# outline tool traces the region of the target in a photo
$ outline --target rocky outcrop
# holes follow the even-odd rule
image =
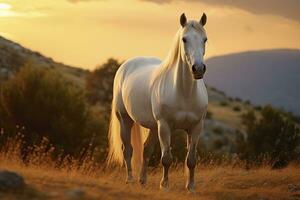
[[[0,171],[0,191],[5,191],[3,192],[12,191],[16,191],[21,190],[25,188],[26,184],[23,177],[20,175],[14,172],[3,170],[4,171]]]

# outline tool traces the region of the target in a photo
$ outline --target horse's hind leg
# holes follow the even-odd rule
[[[143,159],[142,169],[141,170],[140,177],[139,181],[141,185],[145,185],[147,180],[147,169],[151,155],[152,155],[156,145],[158,142],[158,140],[157,129],[150,129],[149,135],[148,136],[144,144]]]
[[[124,157],[126,170],[127,174],[126,183],[134,182],[132,172],[131,160],[133,152],[133,149],[131,143],[131,129],[133,125],[133,121],[129,116],[127,113],[118,113],[118,115],[117,115],[120,122],[120,126],[121,138],[123,146],[123,155]]]

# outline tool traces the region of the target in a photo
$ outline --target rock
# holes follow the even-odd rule
[[[86,194],[84,190],[79,188],[74,189],[70,190],[65,194],[70,198],[75,199],[79,199],[83,197]]]
[[[296,192],[300,191],[300,187],[298,185],[294,184],[289,184],[288,187],[288,191],[294,193],[292,192]]]
[[[26,185],[23,177],[18,174],[14,172],[3,170],[5,171],[0,171],[0,190],[3,191],[14,190],[12,191],[20,190],[24,189],[24,188]]]

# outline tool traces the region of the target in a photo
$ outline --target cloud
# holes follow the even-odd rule
[[[18,4],[12,4],[14,5],[4,3],[0,3],[1,10],[0,11],[0,17],[11,18],[15,18],[19,17],[26,18],[31,18],[42,17],[48,15],[44,12],[46,11],[50,9],[50,8],[45,6],[41,6],[37,7],[32,5],[28,5],[22,6]]]
[[[160,4],[169,3],[175,1],[197,2],[201,2],[209,5],[218,6],[222,6],[239,8],[240,9],[245,10],[254,14],[268,14],[281,16],[287,18],[298,21],[300,21],[300,1],[298,0],[253,0],[249,1],[245,0],[194,0],[141,0],[144,1],[149,1]]]

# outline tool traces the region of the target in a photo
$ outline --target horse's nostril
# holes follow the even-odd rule
[[[206,70],[206,66],[207,65],[203,64],[203,69],[204,73]]]
[[[194,65],[192,65],[192,71],[195,72],[196,72],[196,66]]]

